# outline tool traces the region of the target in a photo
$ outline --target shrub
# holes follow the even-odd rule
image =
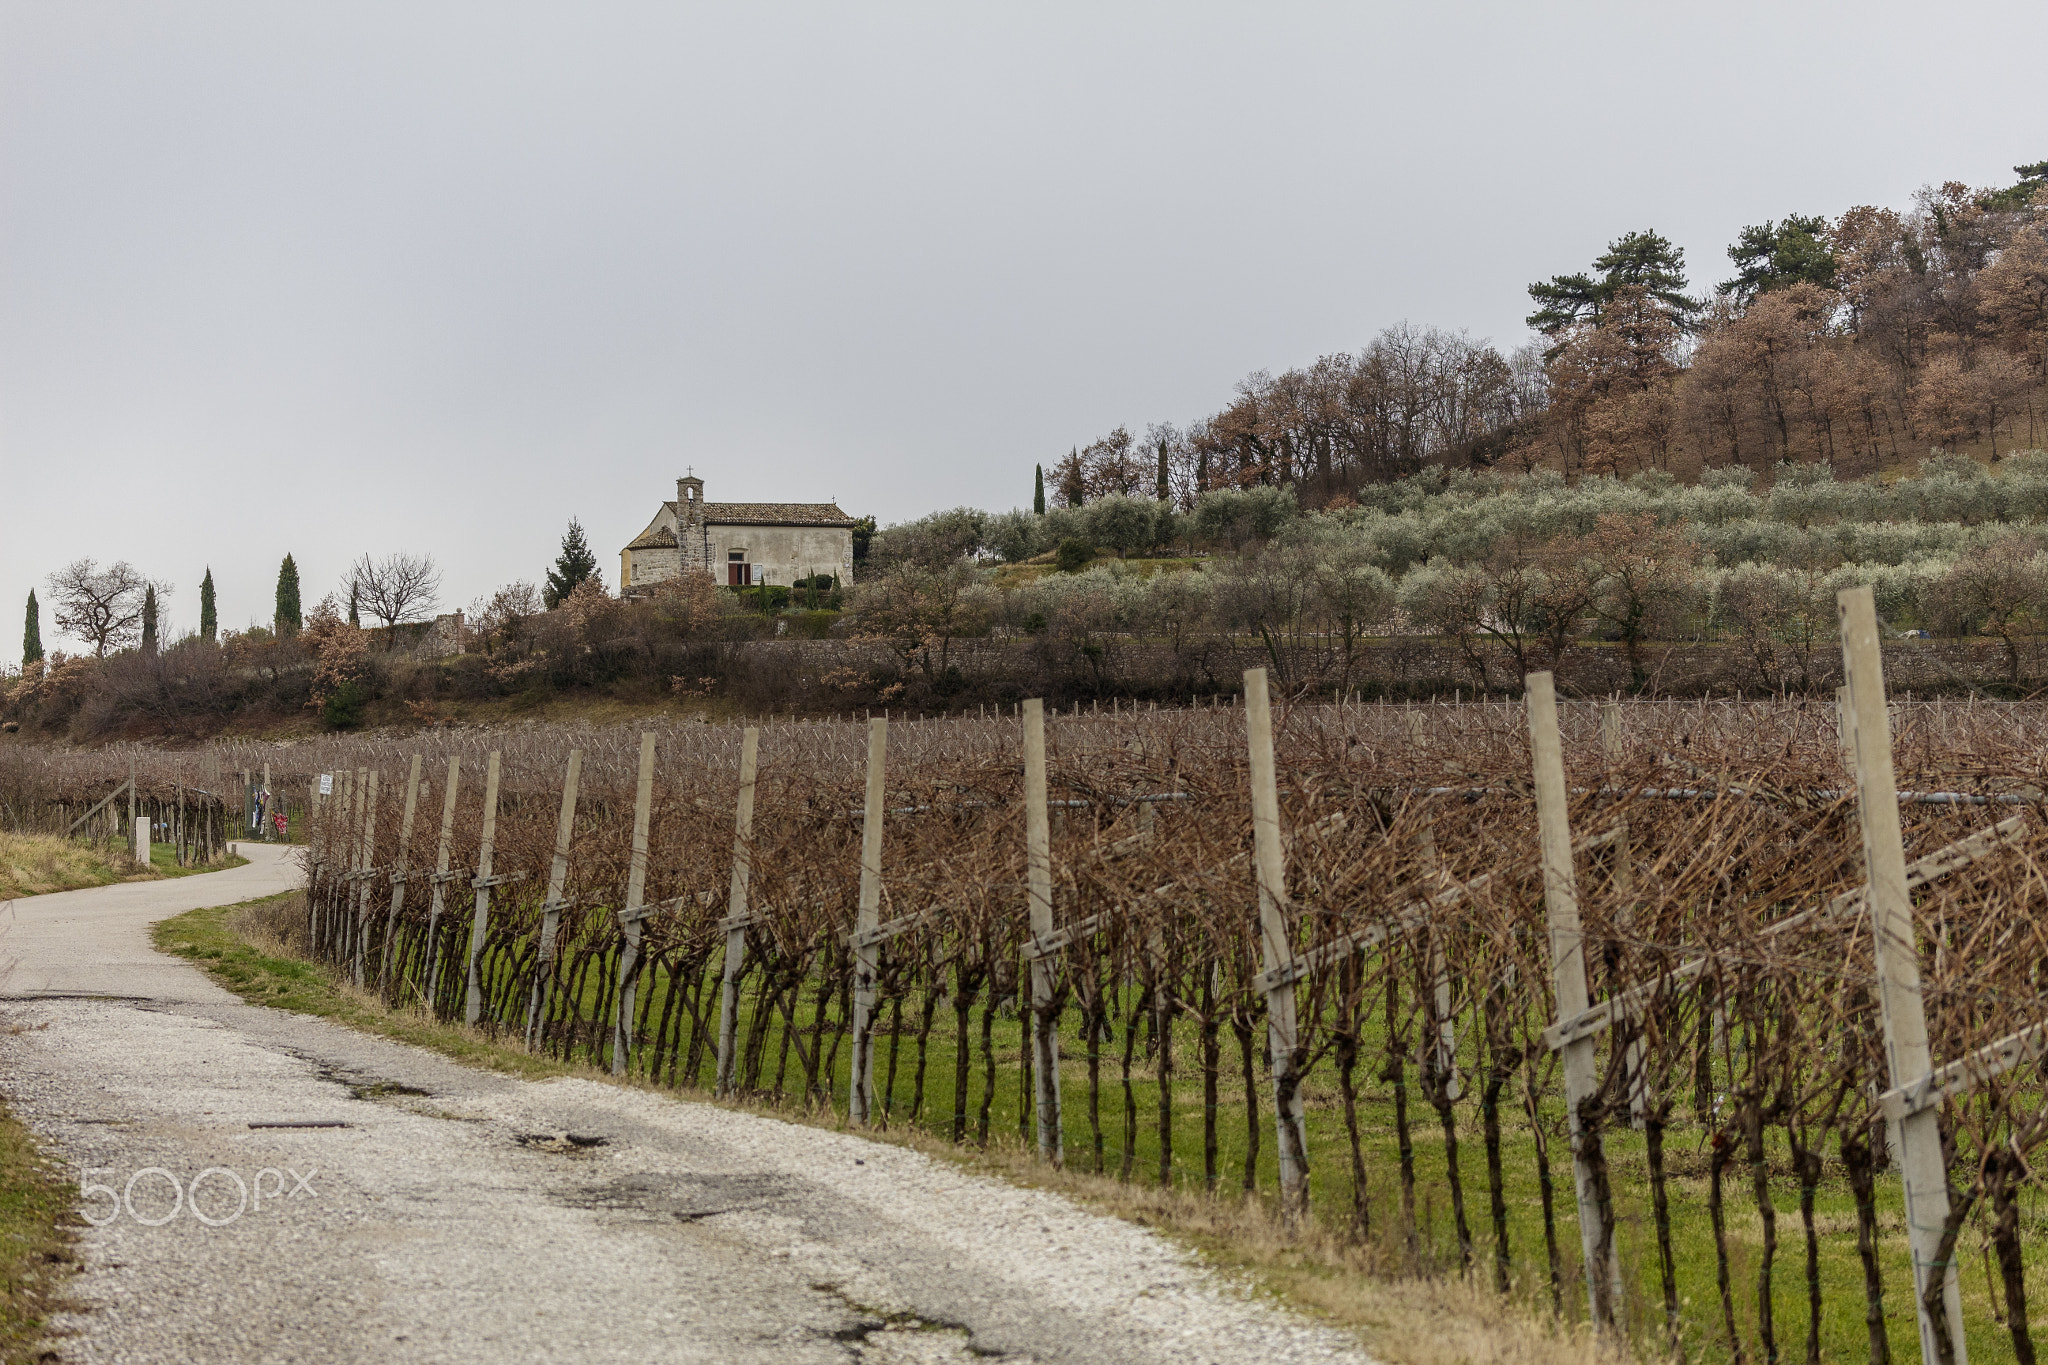
[[[1084,512],[1089,539],[1127,556],[1150,548],[1158,542],[1159,504],[1154,500],[1122,495],[1110,495],[1089,503]]]
[[[364,711],[370,698],[369,689],[358,681],[350,680],[342,683],[330,692],[322,707],[322,717],[326,724],[335,729],[351,729],[361,724]]]
[[[791,589],[783,585],[766,584],[756,586],[731,588],[748,611],[772,613],[782,611],[790,605]]]
[[[787,633],[795,638],[816,639],[830,638],[832,629],[841,618],[841,612],[834,610],[800,611],[786,612],[781,619],[787,624]]]
[[[1060,542],[1055,552],[1055,567],[1061,573],[1077,573],[1095,560],[1095,548],[1087,542],[1077,538],[1068,538]]]
[[[1192,522],[1192,532],[1199,538],[1235,549],[1249,541],[1269,538],[1300,514],[1292,488],[1256,487],[1242,490],[1213,490],[1202,494],[1197,502]]]

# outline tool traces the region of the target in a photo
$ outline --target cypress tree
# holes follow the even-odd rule
[[[217,634],[217,622],[215,588],[209,565],[200,586],[200,617],[199,634],[205,641],[214,642]]]
[[[588,546],[584,531],[578,519],[572,517],[561,543],[561,550],[553,567],[547,571],[543,595],[544,605],[550,610],[555,609],[583,582],[592,578],[597,571],[597,561]]]
[[[1165,502],[1169,496],[1168,457],[1168,447],[1165,439],[1161,438],[1158,445],[1157,458],[1156,493],[1156,501]]]
[[[359,599],[359,583],[352,579],[350,586],[348,609],[348,623],[351,627],[360,628]]]
[[[1042,463],[1035,466],[1033,511],[1036,515],[1045,516],[1046,508],[1043,471]]]
[[[288,553],[282,562],[278,577],[276,589],[274,622],[277,633],[281,636],[295,635],[302,626],[299,578],[293,557]]]
[[[25,670],[29,664],[40,663],[45,656],[40,637],[40,619],[39,604],[35,593],[32,588],[27,598],[25,629],[23,647],[23,662]]]
[[[146,587],[142,613],[142,628],[141,649],[144,654],[156,654],[158,647],[158,606],[156,590],[153,584]]]

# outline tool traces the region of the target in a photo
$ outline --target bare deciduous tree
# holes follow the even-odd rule
[[[140,632],[147,580],[125,560],[102,568],[92,558],[81,558],[47,578],[54,602],[54,619],[60,628],[92,645],[96,656],[104,658],[110,649],[118,650],[135,640]]]
[[[356,591],[359,605],[388,626],[425,619],[435,608],[442,575],[431,555],[416,555],[401,551],[376,560],[364,553],[351,568],[349,578]]]

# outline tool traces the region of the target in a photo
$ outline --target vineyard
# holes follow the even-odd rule
[[[1067,1166],[1270,1204],[1379,1249],[1396,1272],[1462,1274],[1696,1359],[2034,1359],[2028,1294],[2040,1294],[2041,1196],[2029,1162],[2048,1129],[2039,1066],[2048,1007],[2048,836],[2039,817],[2048,710],[2003,702],[1887,703],[1854,592],[1844,594],[1844,696],[1747,702],[1557,702],[1541,673],[1523,702],[1399,706],[1274,697],[1255,669],[1240,706],[1047,713],[861,723],[454,730],[170,752],[5,750],[0,769],[13,819],[80,811],[135,772],[147,790],[228,789],[247,770],[303,803],[310,888],[292,926],[297,945],[385,998],[660,1084],[751,1097],[879,1127],[913,1125],[963,1144],[1019,1139]]]

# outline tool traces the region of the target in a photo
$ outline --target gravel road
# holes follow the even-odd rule
[[[148,944],[147,925],[172,913],[287,890],[297,877],[286,851],[249,845],[252,865],[222,873],[15,900],[3,931],[10,1032],[0,1036],[0,1090],[45,1145],[114,1193],[87,1192],[79,1313],[62,1320],[61,1358],[80,1362],[847,1362],[1367,1362],[1349,1339],[1248,1299],[1153,1233],[1047,1195],[976,1177],[893,1146],[590,1081],[522,1081],[464,1068],[434,1054],[311,1019],[246,1005]],[[315,1121],[346,1127],[251,1127]]]

